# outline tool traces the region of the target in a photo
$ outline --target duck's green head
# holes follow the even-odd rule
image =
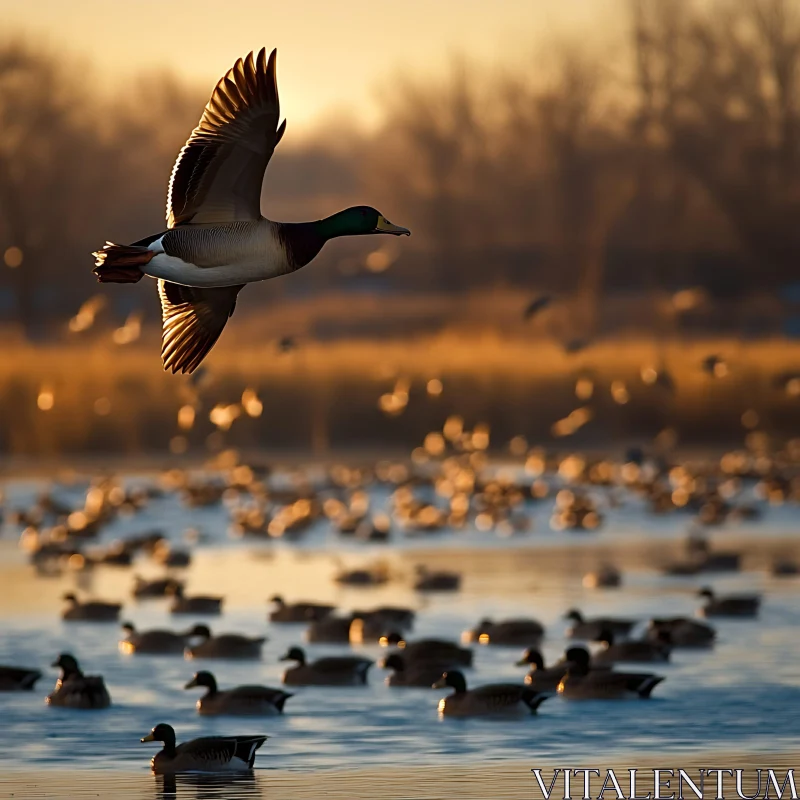
[[[61,669],[65,675],[81,672],[77,661],[75,657],[68,653],[61,653],[57,659],[51,664],[52,667]]]
[[[294,661],[301,665],[305,664],[305,653],[300,647],[291,647],[280,659],[280,661]]]
[[[450,670],[443,673],[441,677],[432,686],[432,688],[439,688],[452,687],[457,694],[466,692],[466,681],[463,674],[457,670]]]
[[[528,666],[532,669],[534,667],[539,670],[544,670],[544,665],[543,658],[540,652],[534,648],[528,648],[525,651],[521,659],[516,664],[516,666]]]
[[[141,739],[142,743],[155,741],[167,744],[171,742],[174,746],[175,738],[175,733],[173,728],[169,725],[164,723],[160,723],[153,728],[150,733]]]
[[[183,635],[187,638],[192,638],[211,639],[211,632],[208,626],[203,624],[196,624]]]
[[[410,235],[410,230],[389,222],[377,209],[367,206],[357,206],[346,209],[323,220],[319,224],[321,233],[328,239],[342,236],[376,234]]]
[[[184,687],[184,689],[189,689],[195,687],[205,687],[213,691],[216,691],[217,687],[216,681],[212,673],[204,670],[196,673],[193,677]]]
[[[568,665],[568,671],[577,674],[586,674],[589,669],[591,657],[589,651],[584,647],[571,647],[565,651],[564,660]]]

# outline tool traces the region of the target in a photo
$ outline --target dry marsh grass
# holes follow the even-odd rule
[[[484,420],[492,426],[492,446],[498,446],[519,433],[538,443],[552,440],[552,425],[578,407],[590,407],[594,418],[573,437],[560,442],[599,443],[651,436],[668,426],[678,430],[682,441],[741,441],[743,412],[753,410],[748,422],[772,434],[790,435],[798,430],[800,399],[776,384],[776,377],[800,368],[800,345],[779,339],[743,344],[733,339],[658,342],[643,338],[605,340],[570,356],[554,341],[462,334],[454,330],[434,336],[388,341],[300,342],[297,349],[282,355],[273,344],[251,344],[240,337],[224,339],[208,359],[208,372],[196,387],[184,376],[165,375],[160,369],[157,338],[150,331],[139,343],[119,349],[102,343],[31,345],[24,342],[6,346],[0,366],[0,448],[8,454],[49,455],[84,452],[166,452],[171,438],[181,433],[177,423],[178,408],[189,403],[196,408],[196,425],[184,433],[188,449],[205,448],[210,434],[212,447],[231,445],[264,448],[326,449],[351,446],[413,446],[454,412],[463,416],[468,426]],[[247,387],[256,391],[263,407],[259,417],[240,416],[226,432],[217,431],[207,417],[214,404],[237,404]],[[407,385],[408,402],[399,414],[388,416],[378,408],[379,397],[398,388],[398,381]],[[641,371],[647,364],[669,370],[675,390],[644,384]],[[724,357],[730,372],[720,379],[709,376],[700,365],[710,353]],[[592,380],[593,396],[582,400],[574,395],[577,378]],[[441,396],[427,395],[426,383],[436,377],[444,384]]]

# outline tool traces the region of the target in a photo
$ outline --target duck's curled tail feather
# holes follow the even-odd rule
[[[138,282],[144,275],[143,269],[157,253],[145,247],[132,245],[119,245],[107,241],[103,249],[93,253],[96,259],[94,273],[100,282],[133,283]]]

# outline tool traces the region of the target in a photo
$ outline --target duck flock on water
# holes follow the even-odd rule
[[[389,606],[346,611],[331,604],[269,595],[268,626],[297,627],[297,640],[285,653],[268,656],[286,662],[282,686],[230,685],[207,667],[186,675],[185,690],[202,692],[195,704],[200,715],[268,716],[290,712],[295,687],[362,687],[368,685],[374,661],[350,649],[367,645],[385,647],[379,663],[386,672],[386,692],[415,687],[451,690],[431,701],[417,693],[414,702],[445,717],[531,717],[548,698],[608,700],[647,699],[665,677],[663,668],[678,647],[702,651],[715,645],[714,618],[753,619],[760,613],[760,595],[717,595],[708,576],[742,569],[741,552],[710,548],[705,531],[723,524],[758,518],[772,506],[796,502],[800,494],[796,464],[788,449],[768,457],[744,451],[724,454],[719,460],[693,463],[629,452],[623,461],[577,455],[557,456],[530,449],[507,473],[495,467],[462,429],[436,457],[355,467],[335,466],[283,473],[229,458],[224,468],[165,472],[160,480],[127,485],[108,477],[91,480],[77,504],[54,486],[25,508],[4,508],[5,523],[20,530],[20,543],[39,577],[82,575],[95,569],[120,570],[147,559],[165,572],[159,577],[133,576],[130,593],[135,603],[158,601],[178,624],[143,630],[123,616],[126,604],[64,593],[62,619],[69,625],[116,623],[123,629],[116,646],[125,655],[138,658],[171,655],[196,660],[260,661],[268,638],[227,631],[214,620],[224,615],[225,597],[188,592],[178,570],[192,564],[192,546],[204,540],[195,530],[180,546],[161,531],[132,533],[116,543],[99,544],[105,530],[122,517],[130,524],[142,510],[176,496],[186,508],[225,508],[233,537],[293,543],[323,528],[342,541],[363,541],[376,545],[471,530],[475,536],[526,537],[531,527],[532,508],[549,501],[554,509],[549,526],[553,538],[596,536],[614,511],[633,503],[654,515],[683,514],[691,522],[685,559],[654,564],[664,575],[690,576],[698,596],[696,617],[592,617],[575,608],[564,610],[571,644],[556,662],[545,664],[541,647],[549,632],[535,618],[481,619],[464,632],[442,631],[442,638],[413,638],[418,609]],[[151,766],[158,772],[249,769],[266,737],[205,737],[178,745],[171,725],[161,721],[144,740],[164,744]],[[62,673],[45,702],[79,712],[103,710],[113,702],[102,676],[84,673],[79,652],[63,652],[51,664]],[[489,675],[476,675],[473,660],[475,646],[509,647],[508,663],[521,668],[519,682],[496,681]],[[411,583],[421,599],[461,590],[461,574],[418,566]],[[358,569],[340,568],[332,580],[351,588],[381,586],[397,577],[381,562]],[[0,690],[34,691],[41,671],[14,665],[0,667]],[[760,549],[761,564],[781,579],[799,574],[791,552],[772,546]],[[624,582],[621,570],[603,562],[583,579],[585,588],[617,588]],[[300,640],[311,644],[341,645],[342,653],[310,659]],[[596,519],[589,529],[578,524],[590,504]],[[581,515],[569,510],[573,498],[580,498]]]
[[[567,637],[575,641],[555,663],[545,664],[540,648],[547,634],[545,627],[534,618],[484,619],[461,633],[460,641],[450,638],[414,638],[411,634],[418,612],[411,608],[386,606],[344,614],[331,604],[306,601],[291,602],[276,594],[269,599],[268,625],[294,627],[310,643],[340,644],[345,647],[367,644],[380,645],[386,650],[378,665],[387,671],[386,692],[406,688],[451,689],[450,693],[431,702],[417,693],[420,709],[437,707],[441,717],[497,717],[508,720],[533,715],[548,698],[604,700],[647,699],[665,676],[654,670],[667,662],[676,648],[707,649],[714,647],[717,632],[708,622],[688,617],[654,618],[586,617],[577,608],[566,611]],[[310,660],[301,646],[295,644],[279,659],[287,663],[280,688],[254,684],[225,686],[209,668],[196,671],[182,689],[202,692],[195,705],[200,715],[266,717],[291,712],[292,687],[365,687],[375,661],[349,652]],[[134,657],[166,656],[225,661],[259,661],[267,638],[212,631],[207,623],[193,623],[181,629],[164,628],[139,630],[132,622],[122,621],[118,649]],[[158,741],[164,746],[150,762],[155,773],[208,772],[250,769],[267,736],[208,736],[177,744],[175,730],[161,721],[141,742]],[[113,702],[102,676],[84,673],[74,653],[60,653],[52,665],[61,675],[44,701],[50,705],[82,712],[107,708]],[[172,615],[220,616],[223,608],[223,597],[187,594],[177,577],[147,582],[137,577],[131,591],[135,599],[163,597]],[[63,621],[70,624],[100,624],[120,621],[123,604],[93,599],[82,600],[73,592],[64,595]],[[761,598],[756,595],[718,596],[706,586],[698,592],[703,601],[697,616],[751,619],[758,616]],[[508,647],[510,659],[521,669],[519,682],[495,682],[473,674],[474,646]],[[41,673],[38,669],[4,666],[0,668],[0,690],[33,692]],[[458,590],[457,574],[425,571],[426,580],[444,592]]]

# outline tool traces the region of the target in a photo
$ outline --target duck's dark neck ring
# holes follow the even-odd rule
[[[204,696],[205,699],[212,697],[218,693],[218,687],[215,678],[211,677],[205,678],[206,682],[202,684],[207,690]]]
[[[296,270],[308,264],[320,251],[329,237],[325,235],[321,229],[322,222],[310,222],[306,223],[281,223],[279,227],[279,239],[285,251],[288,263],[292,270]]]

